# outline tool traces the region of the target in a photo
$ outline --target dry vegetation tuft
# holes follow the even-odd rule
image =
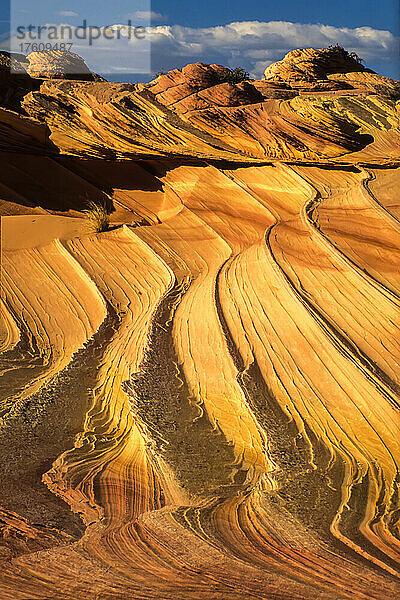
[[[83,213],[88,221],[90,226],[91,230],[97,233],[103,232],[109,230],[110,226],[110,219],[107,207],[106,207],[105,203],[100,204],[90,201],[88,204],[88,208],[83,211]]]

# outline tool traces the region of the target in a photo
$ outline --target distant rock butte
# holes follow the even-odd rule
[[[28,64],[27,71],[31,77],[40,78],[72,79],[92,81],[102,79],[90,71],[85,62],[80,56],[72,52],[56,50],[49,50],[40,52],[33,52],[27,56]]]
[[[278,82],[283,81],[291,84],[312,83],[323,80],[326,80],[328,75],[338,73],[361,72],[366,70],[363,65],[346,51],[338,47],[324,49],[297,49],[290,52],[280,61],[274,63],[265,69],[264,73],[265,79]]]

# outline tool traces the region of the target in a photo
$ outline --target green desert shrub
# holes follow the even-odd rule
[[[356,52],[352,51],[348,51],[342,46],[338,44],[333,44],[335,45],[329,45],[328,47],[329,49],[338,52],[336,53],[341,53],[343,56],[351,58],[357,62],[357,63],[362,64],[364,61]]]
[[[240,67],[233,68],[229,73],[219,76],[219,83],[229,83],[234,84],[249,80],[250,76],[248,72],[244,69]]]
[[[84,217],[88,220],[91,230],[97,233],[103,232],[109,230],[110,226],[110,219],[107,207],[105,203],[98,204],[92,201],[87,203],[87,208],[83,211]]]
[[[349,54],[348,55],[356,61],[357,63],[362,64],[364,61],[364,59],[359,56],[356,52],[352,51],[347,53]]]

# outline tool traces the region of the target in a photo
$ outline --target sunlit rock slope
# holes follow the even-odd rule
[[[265,80],[232,83],[227,68],[199,63],[160,76],[148,85],[99,82],[89,70],[85,81],[53,76],[61,56],[34,56],[27,62],[40,67],[32,80],[25,60],[5,55],[0,66],[0,212],[2,219],[0,322],[0,600],[346,600],[392,600],[400,595],[399,485],[400,439],[399,303],[400,299],[400,149],[398,82],[377,76],[339,50],[302,50],[267,68]],[[95,233],[82,213],[92,201],[110,213],[110,230]],[[21,72],[16,76],[7,72],[11,60],[20,60]]]

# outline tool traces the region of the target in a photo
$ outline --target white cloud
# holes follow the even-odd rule
[[[341,28],[320,24],[304,24],[279,21],[264,22],[250,21],[229,23],[228,25],[205,28],[192,28],[175,25],[162,25],[147,27],[145,39],[137,39],[127,25],[111,25],[105,31],[120,30],[120,39],[109,39],[103,34],[93,41],[92,45],[78,36],[73,41],[72,51],[81,55],[92,70],[99,73],[121,73],[122,81],[126,73],[143,73],[141,80],[146,81],[146,74],[152,70],[179,68],[192,62],[218,63],[231,67],[242,66],[255,77],[261,77],[265,68],[273,62],[281,59],[291,49],[312,47],[321,48],[337,43],[365,58],[365,64],[375,66],[380,72],[384,71],[385,64],[396,63],[398,59],[398,49],[399,39],[390,32],[369,27],[349,28]],[[14,37],[12,48],[16,52],[20,51],[21,40]],[[43,37],[40,42],[50,41]],[[141,25],[132,20],[134,25]]]
[[[143,11],[137,11],[128,15],[127,14],[127,18],[133,19],[139,21],[148,21],[146,22],[155,21],[163,21],[167,20],[167,17],[157,12],[149,10],[145,10]]]
[[[61,11],[56,13],[59,15],[65,17],[75,17],[79,16],[78,13],[74,12],[75,11],[71,11],[65,10],[67,11]]]
[[[279,21],[264,22],[254,21],[234,22],[227,25],[204,28],[194,28],[162,25],[151,28],[152,56],[154,69],[169,68],[196,61],[221,63],[231,67],[240,65],[248,70],[256,77],[260,77],[268,64],[282,58],[291,49],[311,47],[321,48],[338,43],[349,50],[357,52],[367,62],[395,60],[399,40],[389,31],[377,30],[370,27],[348,28],[341,28],[320,24],[304,24]]]
[[[53,48],[58,49],[68,50],[81,56],[92,71],[103,74],[121,74],[122,80],[125,73],[143,73],[143,81],[151,71],[151,57],[150,36],[146,32],[146,28],[123,25],[104,26],[100,27],[90,26],[84,28],[82,24],[75,26],[64,24],[59,25],[47,23],[29,30],[26,26],[19,29],[6,43],[12,52],[19,52],[23,51],[28,54],[34,51]]]

